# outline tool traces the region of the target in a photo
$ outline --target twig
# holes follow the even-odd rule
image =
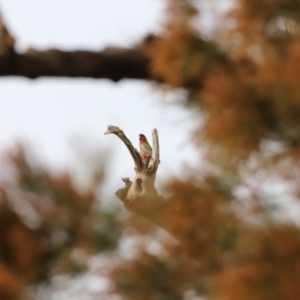
[[[148,172],[151,171],[151,172],[156,171],[160,162],[159,157],[160,157],[159,146],[159,142],[157,129],[153,129],[152,132],[152,143],[153,147],[152,156],[149,163],[148,168]]]
[[[131,156],[132,156],[135,166],[135,170],[138,172],[142,171],[143,169],[144,164],[142,159],[139,153],[136,148],[134,148],[132,144],[129,139],[128,139],[124,133],[119,127],[110,125],[112,126],[109,126],[104,134],[114,134],[120,138],[122,140],[129,151]]]

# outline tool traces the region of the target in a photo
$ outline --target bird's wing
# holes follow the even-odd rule
[[[143,143],[140,147],[142,151],[147,153],[151,155],[152,155],[152,149],[150,145],[148,144],[150,143]]]

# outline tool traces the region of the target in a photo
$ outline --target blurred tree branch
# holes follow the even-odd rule
[[[5,54],[0,54],[0,76],[22,76],[33,79],[44,76],[55,77],[76,77],[105,78],[114,81],[118,81],[125,78],[132,79],[142,79],[147,80],[151,79],[149,68],[150,59],[144,52],[134,49],[120,49],[108,48],[100,52],[78,51],[69,52],[54,49],[41,51],[31,49],[22,54],[17,53],[13,51]]]
[[[79,77],[102,78],[106,78],[114,81],[118,81],[124,78],[137,79],[150,79],[149,65],[150,59],[147,54],[139,49],[131,49],[110,47],[98,52],[82,51],[62,51],[54,49],[45,50],[41,51],[30,49],[24,53],[17,53],[14,49],[14,40],[7,29],[0,15],[0,76],[22,76],[33,79],[44,76],[57,77]]]
[[[14,49],[14,38],[10,35],[0,15],[0,76],[22,76],[33,79],[44,76],[57,77],[76,77],[105,78],[114,81],[118,81],[125,78],[146,80],[153,79],[149,72],[150,59],[149,55],[141,48],[134,48],[130,49],[113,47],[108,47],[100,52],[82,51],[63,51],[55,49],[50,49],[41,51],[30,49],[23,53],[17,53]],[[150,35],[145,39],[145,43],[151,42],[154,36]]]
[[[78,77],[104,79],[108,79],[116,82],[125,79],[132,79],[147,80],[170,84],[159,72],[153,72],[153,58],[156,52],[161,50],[153,50],[157,42],[161,40],[161,37],[150,34],[144,38],[136,45],[131,48],[117,47],[107,47],[101,51],[95,52],[82,50],[70,51],[64,51],[57,49],[38,50],[30,48],[26,51],[22,53],[15,52],[14,46],[14,40],[9,33],[4,24],[0,15],[0,76],[20,76],[35,79],[41,77],[69,77],[73,78]],[[182,86],[186,88],[198,88],[202,86],[203,76],[195,76],[195,78],[187,78],[182,82]],[[229,61],[224,54],[213,57],[218,62],[229,67],[236,62]],[[204,52],[210,47],[210,43],[202,42]]]

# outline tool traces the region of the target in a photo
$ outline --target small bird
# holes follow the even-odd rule
[[[152,149],[149,143],[148,143],[147,139],[144,134],[139,134],[139,140],[140,152],[141,156],[145,159],[147,159],[151,158],[152,154]]]

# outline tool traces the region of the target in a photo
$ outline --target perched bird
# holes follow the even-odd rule
[[[139,134],[139,140],[140,152],[141,156],[145,159],[151,158],[152,154],[152,149],[150,145],[147,140],[147,139],[144,134]]]

